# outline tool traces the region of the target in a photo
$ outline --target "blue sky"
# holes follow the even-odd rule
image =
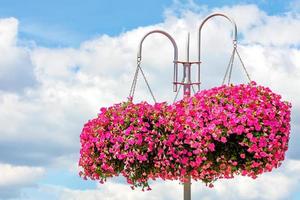
[[[0,119],[0,169],[7,171],[7,176],[0,176],[12,178],[6,183],[0,180],[0,199],[51,199],[95,199],[103,195],[105,200],[111,194],[115,200],[123,198],[114,195],[109,188],[119,189],[129,199],[140,197],[145,200],[150,198],[140,193],[132,193],[122,178],[116,178],[103,187],[92,181],[84,181],[78,177],[76,168],[79,152],[79,136],[83,123],[95,116],[99,108],[123,100],[126,96],[135,62],[136,48],[143,34],[154,28],[166,29],[175,34],[181,45],[185,43],[185,32],[181,27],[189,29],[200,22],[203,17],[217,9],[233,15],[240,29],[242,53],[249,64],[249,70],[259,82],[273,88],[294,104],[291,141],[286,164],[280,169],[256,182],[249,183],[243,179],[228,183],[220,182],[216,194],[195,183],[193,196],[200,198],[216,199],[226,196],[230,199],[236,192],[237,198],[246,199],[245,194],[252,194],[241,187],[236,190],[228,190],[228,188],[243,185],[252,189],[259,199],[269,199],[258,194],[264,192],[271,195],[276,199],[300,199],[300,138],[297,134],[300,130],[299,123],[300,99],[298,90],[289,86],[299,84],[300,64],[299,36],[300,26],[300,1],[260,0],[239,1],[229,0],[220,1],[198,0],[181,1],[177,0],[128,1],[66,0],[41,1],[35,0],[19,1],[15,0],[0,0],[0,64],[0,110],[1,114]],[[227,31],[228,27],[216,23],[208,27],[207,39],[214,44],[205,46],[206,50],[207,63],[211,63],[210,72],[204,71],[208,87],[219,83],[215,80],[221,77],[212,74],[219,71],[214,65],[220,65],[228,56],[227,51],[220,51],[220,55],[215,55],[215,49],[229,45],[230,33],[223,38],[214,33],[217,28]],[[145,58],[145,65],[149,66],[149,77],[161,98],[172,98],[168,93],[170,88],[158,79],[167,76],[170,72],[164,65],[168,66],[169,59],[165,56],[158,61],[156,51],[158,43],[147,43],[146,47],[149,57]],[[155,191],[149,194],[158,197],[160,193],[167,199],[181,199],[180,187],[179,183],[171,183],[164,188],[159,181]],[[276,188],[269,187],[273,180],[277,184],[282,184],[283,192],[279,194],[273,192]],[[170,53],[167,42],[160,47],[166,54]],[[170,189],[180,191],[173,194],[165,193]],[[147,94],[141,86],[139,90],[141,96]],[[254,65],[253,61],[264,66],[260,68]],[[259,184],[266,186],[268,191],[263,190]],[[208,39],[213,35],[217,40]]]
[[[81,41],[95,37],[101,34],[117,35],[125,31],[139,26],[143,26],[158,23],[163,20],[163,13],[164,9],[171,5],[172,1],[161,1],[157,0],[141,2],[136,0],[126,1],[120,1],[116,0],[108,1],[100,1],[92,0],[82,1],[78,0],[74,1],[70,0],[58,1],[60,0],[50,1],[40,1],[36,0],[22,1],[1,1],[0,16],[5,17],[14,16],[20,20],[20,31],[21,37],[34,40],[46,45],[78,45]],[[65,37],[61,39],[55,37]]]
[[[89,0],[85,1],[77,0],[56,0],[50,1],[28,0],[24,1],[12,0],[1,0],[0,17],[15,17],[19,19],[20,23],[19,33],[21,38],[29,40],[33,40],[39,44],[47,46],[77,46],[83,41],[104,34],[113,35],[117,35],[128,30],[139,27],[158,23],[163,21],[164,17],[164,10],[170,7],[174,4],[172,0],[161,0],[143,1],[133,0],[125,1],[115,0],[105,1]],[[215,1],[205,0],[195,0],[194,2],[200,5],[204,5],[210,8],[224,6],[230,6],[238,4],[255,4],[268,13],[278,15],[290,10],[292,1],[287,1],[275,0],[271,1],[265,0],[247,0],[243,1],[233,0],[219,0]]]

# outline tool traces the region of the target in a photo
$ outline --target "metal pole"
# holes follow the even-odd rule
[[[184,182],[184,200],[191,200],[191,178],[189,175],[188,180],[185,184]]]
[[[211,18],[217,16],[225,17],[227,19],[232,23],[234,29],[233,36],[233,42],[236,46],[237,36],[237,27],[234,20],[224,14],[220,13],[215,13],[205,18],[201,24],[199,28],[198,43],[198,62],[189,62],[189,49],[190,39],[190,35],[188,32],[187,44],[186,61],[182,62],[178,60],[178,49],[175,41],[167,32],[159,30],[155,30],[151,31],[144,36],[141,41],[139,47],[137,58],[138,63],[141,62],[142,56],[142,46],[143,42],[147,36],[153,33],[159,33],[164,35],[172,42],[174,49],[174,65],[173,84],[173,88],[174,92],[179,92],[177,88],[178,84],[183,85],[183,97],[191,97],[191,88],[193,84],[197,85],[200,91],[200,74],[201,52],[201,33],[203,25]],[[191,176],[187,176],[187,181],[183,184],[184,188],[184,200],[191,200]],[[191,81],[191,64],[198,64],[198,81],[193,83]],[[178,82],[178,63],[183,64],[184,69],[183,72],[183,82]]]
[[[187,45],[187,58],[186,56],[187,61],[183,64],[184,66],[184,75],[183,73],[184,79],[184,91],[183,95],[187,97],[190,97],[191,95],[191,64],[189,61],[189,49],[190,35],[188,32]],[[187,182],[184,183],[184,200],[191,200],[191,178],[190,176],[186,177],[188,178]]]
[[[188,32],[187,45],[187,58],[186,56],[187,61],[185,62],[183,62],[184,68],[184,75],[183,73],[184,79],[184,96],[190,97],[191,95],[191,64],[189,60],[189,45],[190,39],[190,35]]]

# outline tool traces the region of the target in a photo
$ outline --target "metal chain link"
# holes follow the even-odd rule
[[[240,61],[245,72],[249,81],[251,82],[251,79],[249,74],[244,64],[243,60],[242,60],[240,55],[237,49],[236,52]]]
[[[192,85],[192,90],[194,93],[195,95],[196,93],[196,92],[194,88],[194,85]]]
[[[138,77],[139,68],[138,66],[140,65],[140,61],[138,59],[137,64],[137,65],[133,80],[131,86],[129,94],[130,99],[131,98],[133,98],[135,90]]]
[[[227,66],[226,71],[222,82],[222,86],[224,84],[227,76],[230,68],[233,63],[233,57],[235,49],[233,49],[229,62]]]
[[[134,76],[130,90],[129,97],[133,99],[136,88],[137,81],[138,77],[138,73],[140,70],[143,77],[149,91],[151,95],[153,100],[156,103],[157,102],[155,97],[154,96],[153,92],[145,75],[140,65],[141,65],[141,61],[139,57],[137,61],[137,66]]]
[[[142,74],[148,89],[155,103],[157,102],[155,97],[154,96],[152,89],[150,87],[149,82],[148,82],[146,77],[141,67],[139,66],[138,66]]]
[[[231,62],[229,74],[228,79],[228,83],[227,84],[229,85],[231,80],[233,65],[234,61],[235,53],[233,53],[232,58],[232,62]],[[234,52],[236,52],[236,47],[234,47]]]
[[[250,76],[240,55],[237,48],[237,44],[235,40],[234,43],[234,45],[232,53],[226,70],[222,83],[222,86],[225,82],[228,75],[228,83],[226,84],[230,84],[232,72],[233,66],[235,55],[236,53],[238,57],[240,62],[241,62],[242,67],[246,74],[249,81],[251,82],[251,80]]]

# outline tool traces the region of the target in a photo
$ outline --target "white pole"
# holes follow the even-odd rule
[[[189,49],[190,35],[188,32],[187,45],[187,60],[184,64],[184,88],[183,95],[186,96],[190,97],[191,95],[191,64],[189,61]],[[184,200],[191,200],[191,178],[190,176],[186,177],[188,178],[187,182],[184,183]]]

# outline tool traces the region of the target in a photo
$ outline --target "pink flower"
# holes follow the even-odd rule
[[[222,143],[226,143],[227,141],[228,140],[224,137],[221,137],[221,141]]]
[[[237,133],[235,134],[241,135],[244,131],[244,126],[240,125],[239,125],[233,130]]]
[[[185,165],[187,164],[189,159],[187,157],[183,157],[185,158],[182,158],[181,162],[184,166]]]
[[[264,152],[260,152],[260,156],[263,157],[267,157],[267,154]]]
[[[88,121],[84,126],[80,135],[81,144],[79,165],[82,169],[80,176],[85,179],[97,180],[103,183],[110,177],[121,175],[125,177],[128,183],[134,187],[141,186],[143,190],[149,188],[148,181],[160,178],[164,180],[175,180],[186,181],[186,175],[190,175],[195,180],[204,180],[211,188],[212,182],[220,178],[231,178],[240,173],[244,176],[255,178],[266,171],[270,171],[281,164],[284,159],[288,146],[290,130],[290,103],[282,101],[280,95],[273,93],[270,89],[251,82],[250,84],[230,85],[225,85],[198,92],[194,96],[185,98],[170,105],[164,103],[148,104],[147,102],[133,103],[131,98],[126,102],[113,105],[107,108],[101,108],[100,112],[96,118]],[[238,155],[246,162],[241,162],[225,155]],[[228,143],[229,139],[234,142]]]
[[[208,147],[210,151],[214,151],[215,150],[215,146],[214,143],[210,143],[208,146]]]
[[[253,134],[251,133],[247,133],[247,138],[251,140],[253,138]]]

